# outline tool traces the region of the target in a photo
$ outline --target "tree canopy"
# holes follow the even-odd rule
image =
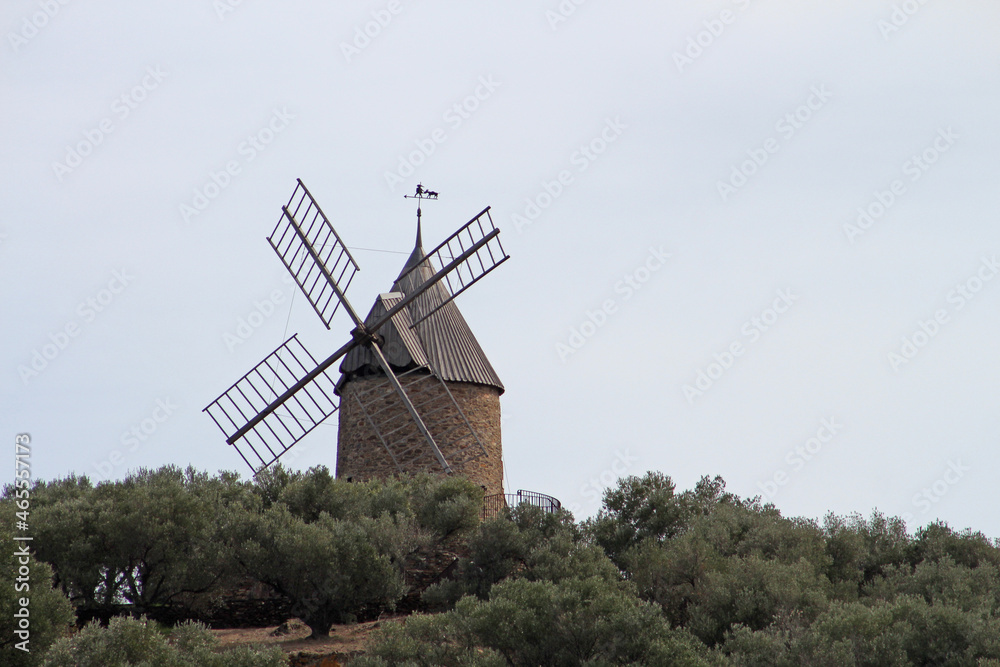
[[[336,480],[323,466],[297,473],[277,467],[248,482],[229,472],[215,475],[165,466],[94,486],[83,476],[36,483],[32,489],[32,655],[0,642],[3,664],[178,664],[284,664],[281,654],[247,649],[238,656],[218,652],[201,626],[186,624],[164,633],[145,621],[117,619],[107,628],[92,624],[66,637],[74,611],[143,614],[178,606],[194,608],[242,582],[253,581],[284,597],[317,638],[334,625],[392,612],[403,596],[424,606],[401,622],[386,622],[358,665],[709,665],[714,666],[873,665],[1000,665],[1000,546],[982,534],[934,522],[910,532],[902,520],[882,514],[788,518],[772,505],[727,493],[723,479],[703,477],[691,490],[679,490],[663,472],[623,478],[605,492],[600,512],[582,523],[565,511],[548,512],[523,504],[481,522],[482,489],[462,478],[424,476],[358,483]],[[437,583],[413,593],[411,571],[441,556]],[[0,506],[13,513],[15,490],[6,486]],[[5,587],[0,607],[13,611],[13,587]]]

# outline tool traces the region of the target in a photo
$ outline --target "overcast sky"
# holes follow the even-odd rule
[[[16,433],[31,433],[34,477],[120,478],[137,467],[169,464],[249,472],[201,409],[294,332],[317,358],[341,346],[352,326],[342,313],[327,332],[265,241],[299,178],[311,189],[362,267],[347,295],[363,313],[390,286],[412,247],[415,223],[411,193],[419,180],[442,196],[424,207],[424,242],[429,249],[488,204],[511,259],[457,301],[507,389],[501,400],[507,487],[553,494],[582,518],[597,510],[601,490],[619,476],[659,469],[688,489],[703,475],[721,475],[740,496],[761,495],[789,516],[882,512],[906,517],[911,530],[937,519],[1000,537],[1000,353],[1000,229],[1000,4],[986,0],[862,1],[725,0],[691,3],[576,1],[444,3],[407,1],[344,3],[186,0],[168,3],[7,0],[0,11],[0,183],[0,311],[3,323],[0,431],[11,452]],[[336,416],[297,445],[290,466],[335,465]]]

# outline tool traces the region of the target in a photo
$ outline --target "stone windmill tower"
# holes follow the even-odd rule
[[[499,398],[505,388],[443,283],[435,283],[380,328],[381,349],[454,473],[463,475],[484,488],[487,495],[504,493]],[[346,355],[340,367],[341,376],[336,389],[341,398],[336,477],[359,480],[425,471],[441,473],[441,468],[404,405],[399,400],[384,372],[367,347],[356,347]],[[364,322],[372,324],[403,299],[420,288],[437,271],[422,247],[419,211],[415,246],[390,291],[379,295]],[[436,313],[411,327],[411,323],[437,307]]]
[[[507,259],[487,207],[428,253],[421,243],[419,202],[438,195],[417,185],[417,237],[415,247],[390,292],[380,294],[365,320],[358,316],[345,294],[359,267],[331,223],[300,179],[268,241],[328,330],[339,308],[348,314],[354,325],[347,342],[320,362],[293,335],[204,409],[255,474],[271,465],[334,412],[341,410],[337,459],[337,477],[360,480],[423,471],[465,475],[484,488],[487,495],[503,499],[499,396],[505,389],[453,300]],[[328,372],[340,360],[339,382]]]

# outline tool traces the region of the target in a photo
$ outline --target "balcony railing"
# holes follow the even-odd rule
[[[484,520],[495,516],[505,507],[512,508],[524,503],[540,508],[544,513],[551,513],[561,508],[560,501],[548,495],[519,489],[516,493],[508,494],[496,494],[485,496],[483,505],[482,516]]]

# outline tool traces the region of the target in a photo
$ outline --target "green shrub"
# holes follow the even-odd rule
[[[225,581],[229,569],[218,536],[216,519],[230,506],[255,506],[255,501],[246,485],[229,472],[210,479],[206,473],[166,466],[157,470],[139,470],[120,481],[103,483],[94,488],[82,477],[37,486],[33,498],[33,514],[39,558],[53,565],[59,585],[79,608],[111,610],[117,603],[128,602],[143,611],[213,589]]]
[[[630,476],[619,480],[617,486],[605,491],[602,508],[594,518],[587,523],[587,530],[612,560],[620,565],[625,552],[645,539],[661,540],[680,534],[684,529],[690,514],[682,499],[675,492],[675,486],[670,477],[658,472],[649,472],[642,477]]]
[[[29,573],[26,580],[19,572],[22,565],[20,556],[9,552],[0,562],[0,650],[0,663],[6,667],[19,667],[40,664],[40,657],[51,644],[67,633],[74,618],[72,605],[62,592],[52,585],[53,574],[50,566],[35,559],[33,555],[27,556]],[[8,522],[4,521],[0,526],[0,542],[13,551],[33,542],[15,542]],[[20,613],[22,609],[27,609],[29,626],[26,630],[27,637],[16,635],[16,631],[23,630],[15,613]],[[0,507],[7,517],[15,510],[5,501]],[[23,597],[29,601],[27,607],[22,608],[20,602]]]
[[[886,574],[890,569],[908,562],[908,553],[911,541],[903,521],[897,517],[888,517],[875,510],[868,521],[858,514],[853,514],[845,518],[828,513],[824,523],[824,530],[827,540],[827,552],[831,559],[827,574],[832,581],[851,581],[863,586]]]
[[[434,616],[413,616],[401,627],[387,627],[378,635],[365,658],[352,662],[357,667],[398,664],[436,666],[544,665],[554,667],[585,665],[662,665],[690,666],[707,664],[698,643],[686,633],[671,630],[655,606],[641,601],[625,586],[596,577],[584,579],[566,579],[560,582],[515,580],[499,583],[492,588],[489,601],[466,596],[452,611]]]
[[[908,558],[909,562],[914,565],[922,561],[935,561],[948,557],[959,565],[969,568],[976,568],[982,565],[987,565],[996,568],[1000,567],[1000,551],[996,542],[992,542],[981,533],[968,530],[956,532],[943,522],[934,522],[918,530],[909,549]]]
[[[427,530],[439,539],[474,528],[478,523],[482,502],[482,489],[462,476],[441,477],[425,474],[389,480],[371,480],[364,482],[351,482],[335,479],[325,466],[317,466],[284,485],[277,500],[286,506],[292,514],[307,522],[317,521],[324,513],[335,519],[350,519],[364,516],[374,518],[387,514],[394,516],[413,516],[420,527]]]
[[[377,519],[361,517],[350,520],[337,520],[325,514],[311,524],[293,515],[282,505],[276,505],[261,515],[249,514],[234,518],[229,530],[229,543],[236,561],[244,572],[292,600],[292,613],[302,619],[312,630],[312,637],[327,636],[332,624],[353,621],[357,613],[367,608],[390,607],[403,596],[402,559],[413,546],[414,530],[410,522],[395,519],[387,514]]]
[[[818,574],[812,564],[803,559],[797,564],[787,565],[775,560],[764,560],[752,556],[747,558],[730,557],[716,570],[709,573],[688,611],[689,619],[686,627],[708,645],[715,645],[723,640],[726,632],[739,623],[757,631],[766,628],[782,616],[798,614],[809,623],[827,608],[829,583],[826,578]]]
[[[746,627],[735,627],[721,649],[737,665],[773,665],[777,667],[794,667],[798,665],[856,665],[860,667],[927,665],[955,666],[995,664],[1000,658],[1000,620],[944,604],[931,605],[919,598],[902,596],[892,602],[876,601],[869,605],[858,602],[833,604],[811,624],[800,618],[790,618],[755,632]]]
[[[279,648],[242,647],[224,652],[217,652],[217,641],[205,627],[196,623],[179,624],[169,636],[146,619],[114,618],[105,629],[96,623],[89,624],[75,635],[56,642],[45,657],[44,667],[280,667],[287,664],[287,659]]]
[[[549,513],[528,504],[522,504],[482,523],[468,539],[470,556],[460,560],[451,578],[427,589],[422,598],[433,608],[451,608],[463,595],[471,595],[486,600],[494,584],[510,577],[557,582],[567,578],[584,578],[596,576],[609,581],[621,580],[619,571],[599,547],[588,543],[568,512],[561,511]]]
[[[303,474],[297,471],[291,471],[284,467],[280,461],[255,474],[250,488],[251,492],[260,500],[262,509],[268,509],[278,501],[285,488],[294,482],[302,478]]]
[[[408,488],[412,510],[419,525],[423,528],[430,531],[440,540],[475,528],[479,523],[483,502],[483,489],[462,476],[439,477],[423,474],[409,480]]]
[[[316,466],[288,484],[281,492],[278,502],[286,507],[295,516],[308,523],[316,521],[324,514],[340,521],[362,517],[376,518],[388,513],[393,516],[412,516],[409,500],[408,480],[372,480],[364,482],[351,482],[335,479],[326,466]]]

